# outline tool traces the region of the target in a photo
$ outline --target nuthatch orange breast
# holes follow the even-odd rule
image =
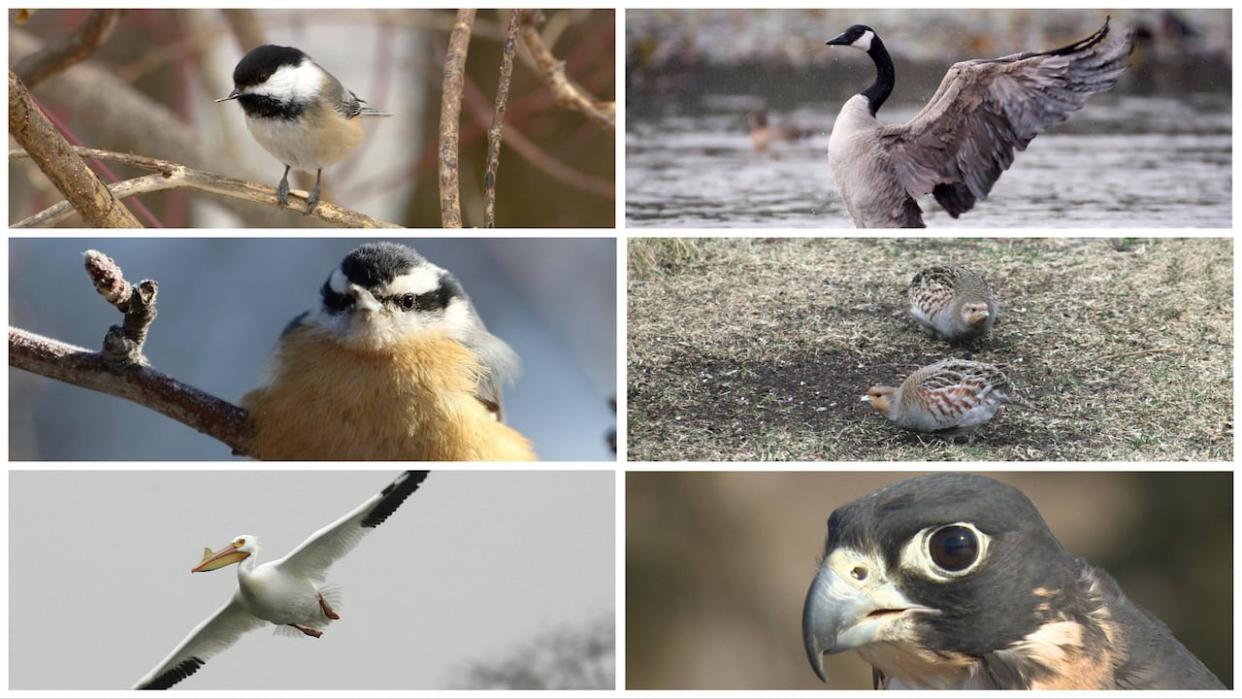
[[[245,113],[247,127],[257,142],[286,166],[277,191],[278,203],[283,207],[288,205],[288,173],[291,168],[316,174],[316,183],[307,200],[307,215],[314,210],[319,200],[322,168],[343,160],[359,145],[363,136],[362,117],[391,115],[368,107],[351,91],[297,48],[271,45],[264,45],[251,50],[237,65],[233,73],[234,89],[229,95],[216,101],[238,100]]]
[[[532,460],[536,457],[526,437],[500,422],[500,386],[516,369],[517,357],[504,341],[489,333],[457,280],[409,247],[393,243],[371,243],[352,250],[321,287],[318,307],[295,318],[282,334],[270,366],[268,383],[247,394],[241,402],[250,412],[255,431],[250,456],[262,459],[305,460],[466,460],[489,461]]]

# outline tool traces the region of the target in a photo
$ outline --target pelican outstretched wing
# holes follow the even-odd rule
[[[243,609],[234,598],[217,611],[213,616],[201,623],[155,668],[135,684],[133,689],[167,689],[195,673],[211,658],[234,644],[243,634],[267,624]]]
[[[372,497],[337,521],[317,531],[290,553],[273,564],[283,571],[311,579],[322,580],[327,569],[355,547],[366,534],[383,522],[418,488],[428,475],[429,471],[406,471],[380,493]]]

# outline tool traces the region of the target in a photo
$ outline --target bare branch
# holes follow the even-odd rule
[[[119,18],[121,10],[113,9],[97,9],[89,12],[85,20],[66,36],[25,57],[16,64],[13,71],[30,89],[44,80],[91,56],[108,36]]]
[[[245,410],[148,367],[135,366],[119,373],[113,370],[104,355],[15,328],[9,328],[9,363],[13,367],[53,379],[128,400],[158,412],[228,445],[237,454],[246,454],[248,447],[250,428]]]
[[[446,228],[462,228],[458,171],[459,149],[459,124],[465,66],[471,32],[476,10],[472,9],[458,9],[443,67],[443,81],[439,138],[439,183],[442,226]]]
[[[125,206],[113,196],[111,192],[74,152],[72,147],[34,104],[28,91],[11,69],[9,75],[9,131],[54,185],[91,225],[102,227],[141,228],[141,224]]]
[[[530,53],[544,82],[553,93],[561,106],[581,112],[600,126],[615,131],[615,102],[597,101],[566,76],[564,62],[560,61],[551,53],[540,34],[538,25],[542,20],[542,13],[538,10],[523,9],[519,11],[523,41]]]
[[[9,328],[9,362],[11,366],[50,378],[129,400],[158,412],[228,445],[238,454],[247,453],[251,430],[245,410],[148,367],[141,348],[155,314],[156,282],[146,279],[135,286],[128,282],[117,264],[104,254],[91,250],[85,253],[85,269],[99,294],[125,315],[122,325],[111,327],[105,336],[103,352],[95,352],[15,328]]]
[[[253,9],[237,8],[235,9],[222,9],[221,11],[234,36],[241,50],[245,52],[267,43],[264,30],[258,19],[257,14]]]
[[[122,163],[143,169],[157,171],[153,174],[116,183],[108,187],[112,196],[122,199],[139,194],[178,188],[191,189],[280,209],[274,188],[261,184],[214,174],[169,161],[135,155],[75,146],[74,151],[82,157]],[[360,228],[399,228],[399,226],[322,200],[311,215],[327,223],[338,226]],[[66,202],[61,202],[33,216],[13,224],[12,228],[20,228],[53,225],[73,214],[73,208]],[[301,213],[305,213],[307,192],[292,189],[289,209]],[[26,157],[27,153],[16,151],[10,153],[10,159]]]
[[[502,49],[502,57],[493,118],[488,134],[488,154],[484,182],[484,228],[495,228],[496,183],[504,123],[518,30],[518,9],[512,9],[506,31],[506,37]]]

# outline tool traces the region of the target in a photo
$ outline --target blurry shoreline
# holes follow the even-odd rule
[[[825,39],[855,22],[871,23],[880,33],[897,66],[898,84],[892,99],[897,103],[926,101],[952,62],[1060,47],[1096,29],[1109,13],[1071,10],[920,11],[909,10],[653,10],[628,12],[626,33],[627,109],[638,116],[663,109],[668,102],[684,105],[714,94],[750,94],[779,109],[810,100],[838,100],[858,92],[872,77],[872,66],[863,57],[843,54],[823,46]],[[1123,95],[1210,93],[1228,95],[1232,90],[1230,10],[1130,10],[1112,11],[1111,30],[1132,32],[1135,46],[1132,69],[1116,90]]]

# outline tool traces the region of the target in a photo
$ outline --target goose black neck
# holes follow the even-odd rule
[[[894,66],[889,54],[879,38],[875,36],[867,53],[872,59],[876,67],[877,74],[874,82],[865,90],[861,94],[867,98],[870,113],[875,116],[880,108],[890,95],[895,83],[895,75]]]

